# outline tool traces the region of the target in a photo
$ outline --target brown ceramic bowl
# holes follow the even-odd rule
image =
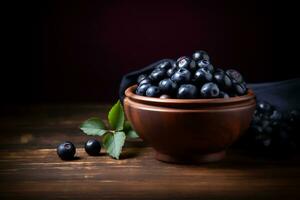
[[[136,86],[131,86],[125,92],[124,107],[127,118],[143,140],[149,143],[156,151],[156,159],[168,162],[208,162],[220,160],[224,157],[225,151],[249,126],[256,105],[255,96],[251,89],[247,95],[225,99],[221,98],[211,99],[164,99],[140,96],[134,93]]]

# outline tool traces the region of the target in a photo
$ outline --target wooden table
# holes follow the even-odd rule
[[[300,158],[285,160],[265,160],[252,158],[233,150],[229,151],[225,160],[217,163],[198,165],[177,165],[160,162],[154,159],[154,152],[152,148],[148,147],[139,140],[129,141],[126,146],[121,160],[114,160],[103,153],[100,157],[93,157],[87,156],[83,149],[83,144],[89,137],[84,135],[77,127],[84,120],[92,116],[99,116],[106,119],[105,114],[109,107],[96,105],[50,105],[26,106],[1,108],[0,131],[0,199],[120,199],[149,199],[153,200],[160,199],[282,199],[300,199]],[[77,147],[77,160],[66,162],[59,159],[56,154],[56,146],[61,142],[67,140],[72,141]]]

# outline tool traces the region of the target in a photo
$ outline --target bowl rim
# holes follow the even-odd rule
[[[226,99],[224,98],[199,99],[164,99],[155,97],[151,97],[141,96],[134,93],[134,91],[137,87],[137,85],[133,85],[128,87],[125,91],[125,97],[126,97],[132,100],[145,103],[154,103],[170,105],[171,104],[182,104],[228,104],[237,103],[251,100],[255,99],[255,95],[252,89],[248,89],[247,95],[232,97]]]

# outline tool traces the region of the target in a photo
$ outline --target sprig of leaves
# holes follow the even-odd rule
[[[123,148],[126,138],[126,137],[133,138],[139,138],[138,134],[133,130],[129,122],[125,120],[125,116],[123,108],[119,100],[109,111],[108,116],[109,127],[108,128],[100,118],[94,117],[87,120],[81,124],[80,128],[85,134],[95,136],[103,136],[102,142],[104,147],[109,155],[114,158],[118,160]]]

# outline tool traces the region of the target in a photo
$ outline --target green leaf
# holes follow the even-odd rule
[[[124,125],[124,129],[123,130],[125,133],[127,137],[134,138],[139,138],[138,133],[137,135],[136,131],[134,131],[129,121],[125,121]]]
[[[101,119],[97,118],[90,118],[81,124],[80,129],[85,133],[88,135],[93,135],[100,136],[104,135],[107,131],[105,125],[102,121]]]
[[[123,131],[126,133],[131,130],[132,130],[132,127],[129,121],[126,120],[124,123],[124,126]]]
[[[103,140],[103,144],[108,154],[112,157],[116,159],[119,159],[120,153],[121,155],[122,148],[125,142],[126,136],[124,132],[121,131],[113,133],[111,132],[110,132],[104,135]]]
[[[137,131],[132,130],[128,130],[130,131],[126,132],[126,136],[132,138],[139,138],[139,135],[135,132]]]
[[[124,112],[121,104],[119,100],[111,109],[109,112],[108,117],[109,122],[112,128],[118,131],[123,130],[125,115],[124,117]]]

